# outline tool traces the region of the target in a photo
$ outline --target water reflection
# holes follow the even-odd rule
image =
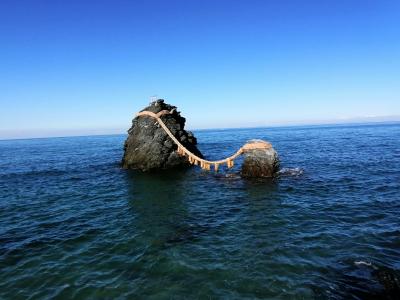
[[[155,173],[144,173],[133,171],[127,172],[130,194],[131,198],[129,202],[132,211],[135,216],[135,223],[134,227],[139,230],[141,238],[145,240],[148,245],[161,249],[173,246],[177,244],[192,241],[205,232],[210,228],[205,224],[197,222],[198,218],[189,211],[188,199],[187,194],[194,194],[191,190],[193,186],[187,179],[191,174],[192,170],[173,170]]]

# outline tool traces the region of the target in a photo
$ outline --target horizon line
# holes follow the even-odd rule
[[[319,123],[297,123],[279,124],[275,124],[255,126],[247,126],[235,127],[237,126],[227,127],[203,128],[198,128],[194,129],[190,128],[184,130],[191,131],[204,131],[221,130],[250,129],[269,128],[302,127],[332,126],[336,126],[341,125],[341,126],[352,125],[364,126],[371,125],[387,125],[394,124],[392,125],[400,124],[400,117],[393,120],[373,121],[375,120],[366,121],[357,121],[355,120],[347,122],[345,121],[340,122],[340,120],[332,121],[327,121]],[[24,140],[39,139],[64,138],[79,137],[112,136],[123,135],[127,135],[127,129],[126,132],[119,132],[109,133],[105,132],[101,133],[74,134],[58,135],[41,136],[11,137],[0,137],[0,141]],[[122,130],[122,129],[111,128],[103,130]],[[100,130],[98,129],[88,129],[91,130]],[[61,130],[69,130],[67,129],[58,129]],[[85,130],[83,129],[75,129],[78,130]]]

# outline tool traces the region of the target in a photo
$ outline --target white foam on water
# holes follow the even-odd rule
[[[355,261],[354,264],[358,266],[362,265],[367,266],[372,266],[372,263],[371,262],[359,261]]]
[[[296,167],[297,168],[283,168],[279,171],[279,175],[290,176],[299,176],[303,174],[304,172],[304,170],[300,168]]]

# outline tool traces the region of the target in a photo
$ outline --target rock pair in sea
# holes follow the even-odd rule
[[[241,173],[242,177],[273,177],[277,174],[279,166],[279,161],[277,153],[269,143],[259,140],[252,140],[242,147],[231,159],[227,159],[226,162],[211,162],[204,160],[204,157],[197,147],[197,141],[192,132],[184,130],[185,120],[178,111],[176,107],[165,103],[161,98],[151,103],[148,107],[144,108],[141,112],[148,112],[148,115],[144,115],[136,116],[132,122],[132,126],[128,131],[128,136],[124,145],[124,153],[122,161],[122,167],[126,169],[138,169],[144,171],[151,171],[164,169],[181,168],[187,167],[193,164],[201,166],[205,169],[209,170],[208,166],[213,165],[215,170],[218,170],[219,165],[226,163],[228,168],[233,166],[233,161],[238,155],[243,154],[244,158]],[[178,142],[182,146],[177,146]]]

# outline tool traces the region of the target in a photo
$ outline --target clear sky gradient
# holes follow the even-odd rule
[[[11,137],[123,132],[129,127],[134,113],[148,104],[150,96],[156,95],[179,107],[191,128],[240,127],[299,122],[317,122],[375,116],[400,116],[400,1],[369,0],[301,1],[236,1],[232,0],[180,1],[169,0],[161,1],[70,1],[27,1],[1,0],[0,5],[0,138]]]

